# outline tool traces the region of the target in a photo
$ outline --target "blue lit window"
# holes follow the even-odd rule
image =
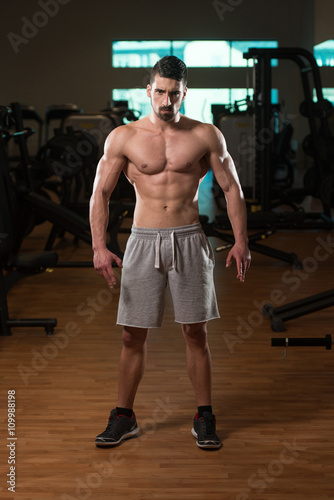
[[[140,41],[113,41],[112,46],[112,66],[116,68],[122,68],[127,67],[132,68],[147,67],[151,67],[162,57],[166,55],[174,55],[183,60],[188,67],[241,67],[253,65],[253,60],[246,61],[243,57],[243,53],[252,47],[269,48],[274,48],[278,47],[278,42],[273,40],[259,41],[254,40],[244,41],[216,40],[192,40],[188,41],[168,40],[155,40],[147,41],[144,40]],[[277,65],[277,61],[273,61],[271,65]]]
[[[334,88],[322,88],[323,97],[326,99],[328,99],[334,106]],[[317,98],[316,90],[314,88],[313,95],[313,99],[316,103],[318,99]]]
[[[315,46],[314,47],[314,56],[319,66],[334,66],[334,40],[328,40]]]

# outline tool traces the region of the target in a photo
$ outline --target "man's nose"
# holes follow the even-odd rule
[[[167,92],[164,97],[163,103],[164,107],[165,105],[166,107],[171,105],[171,99],[169,94]]]

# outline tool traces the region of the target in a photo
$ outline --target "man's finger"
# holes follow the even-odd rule
[[[238,272],[237,277],[238,278],[242,281],[244,281],[245,277],[245,270],[246,272],[245,266],[242,261],[237,261],[237,268]]]
[[[115,259],[114,259],[118,267],[122,268],[122,261],[117,255]]]
[[[116,284],[117,282],[114,274],[111,267],[110,268],[106,268],[103,272],[103,276],[107,282],[110,288],[113,288]]]
[[[232,263],[233,256],[232,256],[231,252],[229,252],[227,257],[226,260],[226,267],[230,267]]]

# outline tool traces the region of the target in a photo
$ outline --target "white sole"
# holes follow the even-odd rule
[[[214,444],[202,444],[204,445],[199,444],[198,440],[196,442],[197,446],[201,448],[202,449],[219,449],[222,445],[220,442],[218,445]],[[194,428],[192,428],[191,431],[192,435],[197,439],[198,439],[198,434],[196,432]]]
[[[122,442],[122,441],[134,436],[140,432],[139,426],[133,430],[123,435],[118,441],[112,442],[99,441],[95,441],[95,445],[98,446],[115,446]]]

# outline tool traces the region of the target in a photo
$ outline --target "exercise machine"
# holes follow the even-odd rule
[[[21,194],[20,199],[26,210],[41,222],[47,220],[53,223],[55,227],[55,234],[59,231],[68,232],[74,236],[75,241],[79,240],[83,241],[91,246],[91,242],[90,226],[87,218],[76,212],[69,206],[53,202],[45,193],[43,177],[42,172],[42,185],[36,190],[36,176],[40,183],[39,176],[34,174],[27,150],[26,139],[26,135],[31,132],[24,128],[19,103],[12,103],[9,109],[11,115],[15,126],[16,134],[19,144],[22,158],[23,172],[21,183],[17,186]],[[122,257],[122,254],[117,239],[117,234],[124,216],[130,211],[124,208],[123,204],[111,204],[113,210],[110,217],[110,222],[108,226],[108,234],[109,236],[108,247],[112,252]],[[67,173],[66,164],[66,157],[63,165],[61,162],[61,152],[58,146],[53,148],[56,158],[49,157],[49,164],[52,164],[54,159],[58,169],[64,168],[64,172]],[[90,261],[58,262],[57,267],[92,267],[93,263]],[[51,234],[49,239],[44,249],[51,250],[54,242],[55,235]],[[40,161],[40,169],[48,171],[47,165]],[[88,199],[85,204],[86,210],[88,216]],[[73,159],[74,165],[77,160],[76,154]],[[94,141],[94,137],[90,137],[89,141]]]
[[[257,242],[266,239],[275,233],[276,229],[273,227],[267,230],[265,229],[249,236],[248,246],[250,250],[288,263],[297,269],[302,269],[302,263],[295,252],[288,253],[262,244]],[[227,242],[223,245],[216,247],[216,252],[224,251],[232,247],[235,241],[233,235],[222,231],[221,224],[216,222],[218,215],[215,220],[216,221],[210,222],[207,216],[200,216],[200,221],[204,231],[207,236],[213,236]],[[229,227],[225,228],[229,230]]]
[[[333,306],[334,306],[334,289],[330,289],[330,290],[301,299],[275,308],[272,304],[268,303],[263,306],[263,314],[270,319],[271,325],[271,329],[275,332],[285,331],[285,326],[284,322]]]
[[[255,137],[257,143],[255,166],[257,179],[258,197],[262,212],[266,213],[274,206],[279,206],[280,200],[275,199],[275,194],[272,188],[272,141],[263,139],[263,131],[272,129],[272,106],[271,102],[272,80],[272,70],[271,63],[273,59],[293,61],[299,67],[305,100],[301,104],[300,109],[301,115],[308,119],[310,134],[304,142],[303,146],[306,153],[313,157],[314,165],[304,178],[305,190],[287,191],[281,201],[285,202],[288,198],[292,203],[294,195],[298,197],[309,194],[319,197],[323,205],[323,214],[307,214],[311,221],[307,224],[304,218],[301,225],[306,228],[324,228],[324,220],[327,228],[329,222],[333,228],[330,211],[333,201],[332,194],[334,178],[334,140],[329,127],[328,118],[334,113],[334,109],[331,103],[323,97],[322,87],[319,68],[313,55],[305,49],[292,47],[271,49],[251,48],[243,57],[247,59],[254,59],[255,82],[254,95]],[[313,87],[316,94],[316,102],[313,101]],[[285,218],[289,220],[289,213],[285,213]]]
[[[271,49],[251,48],[244,55],[244,59],[254,59],[254,98],[247,101],[247,112],[251,117],[254,130],[252,143],[255,160],[252,189],[254,193],[254,200],[251,204],[248,219],[248,228],[269,228],[274,225],[277,229],[333,229],[334,225],[330,210],[334,205],[334,139],[331,132],[328,120],[334,113],[333,105],[323,97],[319,68],[313,55],[305,49],[292,47]],[[299,68],[304,94],[304,99],[300,106],[300,114],[308,120],[310,132],[303,142],[304,152],[313,158],[314,166],[304,174],[304,189],[291,189],[292,167],[288,162],[287,153],[292,131],[291,124],[287,123],[277,134],[274,126],[276,109],[271,100],[272,88],[272,64],[273,59],[293,61]],[[307,195],[318,197],[323,204],[323,213],[307,213],[298,206]],[[286,164],[287,176],[281,186],[276,178],[276,165]],[[227,215],[221,213],[217,218],[217,223],[223,227],[228,227]],[[294,210],[287,212],[273,210],[281,205],[288,205]],[[316,101],[313,100],[313,89],[315,89]]]
[[[11,138],[7,128],[8,120],[7,110],[3,106],[0,110],[0,336],[12,336],[11,329],[15,327],[43,327],[48,335],[53,334],[54,328],[57,324],[57,318],[11,318],[8,311],[7,294],[9,290],[20,278],[45,272],[47,269],[55,267],[58,257],[57,252],[24,253],[18,252],[23,238],[23,231],[25,220],[9,172],[9,167],[7,155],[7,143]]]
[[[52,130],[55,129],[62,128],[62,124],[65,119],[70,115],[79,114],[83,113],[83,109],[77,105],[72,103],[67,103],[65,104],[51,105],[46,109],[45,116],[45,142],[49,141],[50,135],[51,122],[53,125]],[[57,126],[54,125],[54,122],[56,122]]]

